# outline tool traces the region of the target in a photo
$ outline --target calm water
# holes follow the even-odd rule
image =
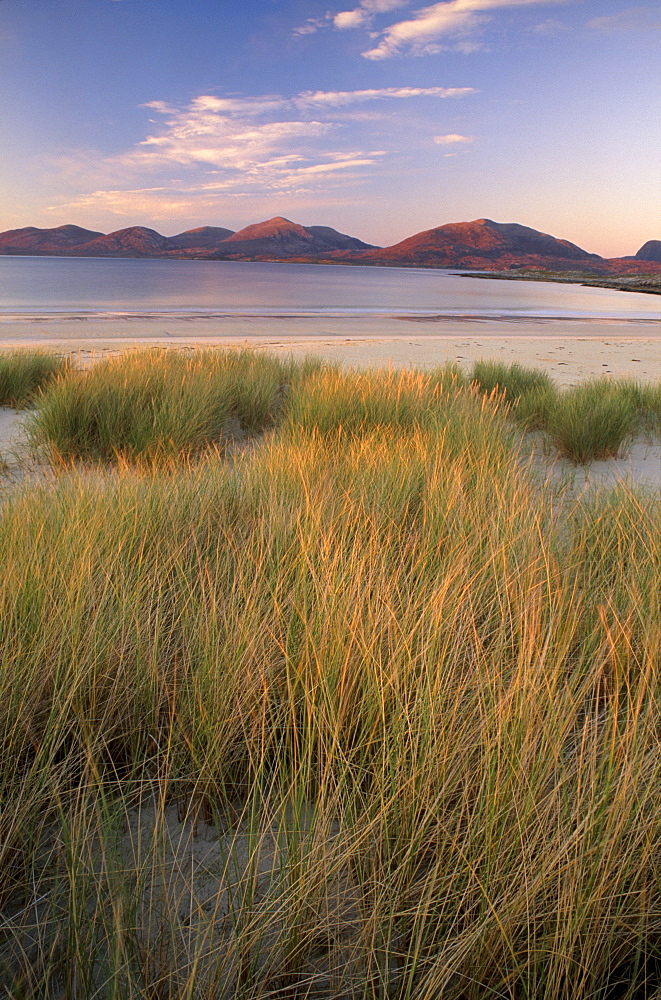
[[[485,317],[593,317],[639,319],[659,317],[660,300],[656,296],[561,284],[469,279],[446,271],[408,269],[294,264],[197,261],[27,257],[0,257],[0,314],[30,313],[221,313],[235,315],[340,315],[344,314],[467,315]]]

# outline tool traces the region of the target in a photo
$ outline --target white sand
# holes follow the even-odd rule
[[[600,339],[595,338],[471,336],[462,338],[433,337],[405,340],[352,340],[341,343],[314,341],[269,346],[272,351],[318,354],[327,359],[348,365],[380,367],[385,366],[429,368],[448,362],[456,362],[467,371],[477,359],[486,358],[546,370],[559,386],[570,385],[592,376],[634,377],[644,381],[661,380],[661,339]]]
[[[641,436],[624,448],[621,457],[594,461],[582,466],[577,466],[566,459],[559,457],[551,447],[537,449],[535,457],[536,465],[554,483],[568,485],[572,496],[579,496],[592,487],[613,487],[619,484],[625,484],[630,487],[640,486],[661,491],[661,443],[651,441]]]
[[[0,316],[0,349],[40,346],[57,350],[105,351],[150,345],[248,345],[277,352],[312,353],[349,365],[431,367],[452,360],[468,368],[475,359],[486,357],[543,368],[563,386],[594,375],[633,376],[645,380],[661,379],[661,323],[651,320],[516,319],[488,320],[471,317],[332,316],[246,317],[166,314],[98,315]]]
[[[4,456],[23,444],[24,438],[23,425],[25,417],[24,413],[9,407],[0,407],[0,455]]]

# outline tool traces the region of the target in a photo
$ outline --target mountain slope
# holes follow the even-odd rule
[[[304,226],[280,216],[244,228],[237,232],[219,226],[201,226],[167,238],[151,228],[135,226],[118,230],[107,235],[72,225],[46,229],[27,227],[0,233],[0,255],[43,255],[136,258],[166,258],[317,261],[326,262],[500,271],[518,268],[533,268],[577,273],[626,274],[656,273],[661,267],[661,241],[649,240],[634,257],[605,259],[584,250],[570,242],[516,223],[498,223],[488,219],[448,224],[418,233],[389,247],[379,248],[325,226]]]
[[[162,256],[167,249],[168,239],[156,231],[146,227],[136,226],[118,230],[106,235],[101,235],[95,239],[72,250],[72,256],[123,257],[147,257]]]
[[[38,254],[61,254],[102,236],[102,233],[85,229],[74,225],[64,225],[59,227],[48,229],[42,229],[34,227],[26,227],[0,233],[0,254]]]
[[[635,255],[636,260],[646,261],[661,262],[661,240],[650,240],[645,243],[638,251]]]
[[[223,227],[203,226],[167,237],[148,227],[133,226],[105,234],[70,225],[52,229],[39,229],[32,227],[0,233],[0,254],[23,254],[110,257],[141,257],[242,258],[269,259],[306,255],[317,256],[339,250],[366,250],[375,249],[372,245],[324,226],[305,227],[280,217],[246,227],[237,233]]]
[[[329,227],[305,227],[282,217],[275,218],[246,227],[227,238],[218,249],[218,256],[283,257],[324,254],[337,250],[353,250],[372,249],[371,245],[341,233]]]
[[[233,235],[234,231],[226,228],[211,226],[204,226],[188,230],[167,239],[169,250],[195,250],[206,251],[218,249],[219,245]]]
[[[421,232],[392,246],[376,251],[350,254],[352,259],[376,262],[409,264],[440,267],[474,269],[503,269],[524,264],[551,263],[556,261],[566,266],[570,262],[597,262],[602,259],[596,254],[591,254],[572,243],[515,223],[501,224],[488,219],[479,219],[472,222],[450,224]],[[346,255],[334,254],[338,257]]]

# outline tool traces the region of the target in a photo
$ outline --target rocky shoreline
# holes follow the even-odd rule
[[[595,275],[589,272],[571,271],[549,271],[541,269],[520,268],[504,271],[468,272],[461,274],[462,277],[504,280],[531,281],[542,281],[577,284],[585,286],[601,287],[624,291],[661,295],[661,275],[651,273],[608,277]]]

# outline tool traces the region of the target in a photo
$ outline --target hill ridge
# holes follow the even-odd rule
[[[0,254],[148,258],[166,258],[346,263],[443,268],[458,270],[508,270],[524,267],[593,272],[630,273],[646,270],[656,272],[661,264],[661,241],[649,240],[635,256],[606,259],[585,250],[573,243],[515,222],[501,223],[485,217],[468,222],[449,223],[418,232],[388,247],[377,247],[326,226],[304,226],[281,215],[234,230],[218,226],[200,226],[168,237],[149,227],[129,226],[106,234],[69,224],[46,230],[29,226],[0,233]]]

